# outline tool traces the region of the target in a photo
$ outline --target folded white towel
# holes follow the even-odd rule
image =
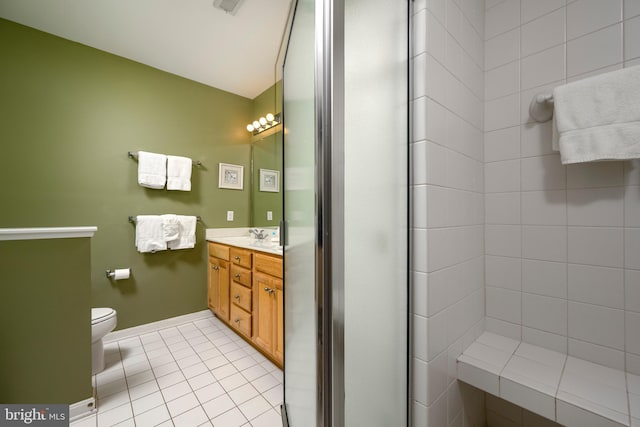
[[[167,242],[178,239],[180,234],[180,224],[177,215],[173,214],[166,214],[161,216],[163,221],[163,232],[165,241]]]
[[[194,216],[185,216],[177,215],[178,222],[180,227],[179,237],[177,239],[167,242],[169,249],[186,249],[195,247],[196,239],[195,235],[197,218]]]
[[[163,220],[161,216],[157,215],[138,215],[136,218],[136,231],[135,244],[138,251],[142,253],[154,252],[167,249],[167,245],[164,234]]]
[[[156,189],[160,189],[164,188],[166,181],[166,175],[167,155],[161,154],[139,151],[138,154],[138,182],[140,186]]]
[[[635,66],[588,78],[554,88],[554,127],[557,127],[558,141],[562,163],[567,164],[603,160],[622,160],[640,158],[640,66]]]
[[[168,155],[167,158],[167,190],[191,191],[192,159],[184,157]]]

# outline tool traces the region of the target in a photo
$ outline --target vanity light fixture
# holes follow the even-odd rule
[[[246,126],[247,131],[251,132],[254,136],[264,131],[281,123],[281,113],[277,113],[276,115],[269,113],[264,117],[261,117]]]

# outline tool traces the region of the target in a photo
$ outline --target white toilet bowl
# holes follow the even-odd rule
[[[114,329],[117,323],[117,316],[116,311],[110,308],[92,308],[91,312],[92,354],[92,376],[100,372],[104,369],[104,358],[103,337]]]

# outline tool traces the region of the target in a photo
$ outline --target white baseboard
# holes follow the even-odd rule
[[[202,319],[214,317],[214,316],[210,310],[206,309],[201,311],[170,318],[133,327],[115,331],[108,334],[103,338],[103,342],[107,343],[124,339],[155,331],[161,329],[167,328]]]
[[[94,396],[92,397],[69,405],[69,414],[70,422],[73,422],[97,412]]]

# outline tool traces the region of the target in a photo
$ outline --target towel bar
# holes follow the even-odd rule
[[[134,224],[136,224],[136,217],[134,216],[128,216],[128,221]],[[203,221],[202,220],[200,216],[196,216],[196,220],[199,222]]]
[[[546,94],[542,93],[534,96],[530,104],[529,111],[530,116],[537,122],[542,123],[549,121],[553,117],[554,103],[554,99],[552,94]]]
[[[137,160],[138,154],[138,152],[135,152],[129,151],[127,155],[128,155],[128,157],[132,159]],[[202,166],[202,162],[200,161],[192,160],[193,165],[198,166],[198,167]]]

